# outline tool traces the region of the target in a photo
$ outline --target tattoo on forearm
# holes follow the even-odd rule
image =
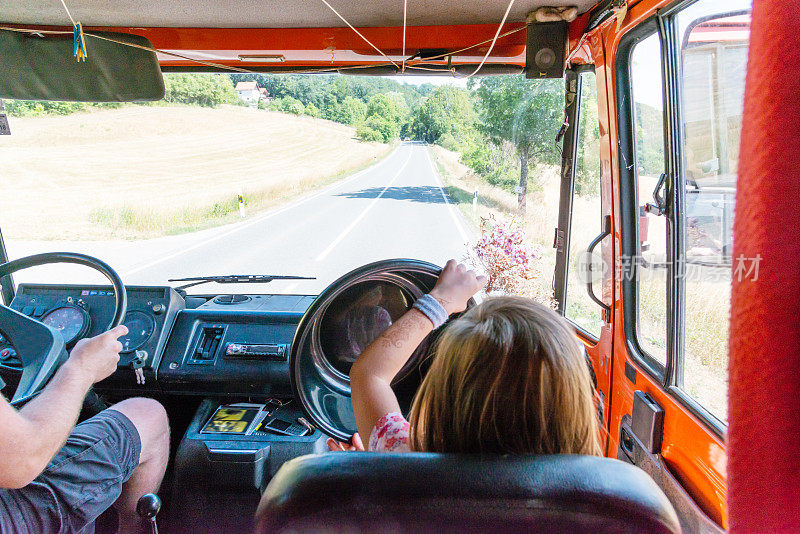
[[[420,312],[413,310],[417,313],[408,313],[395,323],[380,336],[381,345],[385,348],[401,348],[404,344],[412,336],[414,332],[422,329],[429,325],[425,323],[430,321]]]

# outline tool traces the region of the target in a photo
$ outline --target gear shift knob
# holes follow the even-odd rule
[[[156,516],[159,512],[161,507],[161,500],[157,495],[150,493],[144,495],[138,500],[136,508],[137,514],[142,518],[147,520],[151,527],[151,532],[154,534],[158,534],[158,530],[156,522]]]
[[[157,495],[150,493],[144,495],[138,500],[136,510],[139,516],[145,519],[150,519],[155,517],[161,509],[161,500]]]

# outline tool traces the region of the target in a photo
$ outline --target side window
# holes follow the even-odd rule
[[[652,34],[636,44],[632,50],[630,72],[633,112],[636,188],[638,196],[638,252],[633,258],[620,258],[620,271],[626,276],[635,275],[637,291],[636,305],[637,309],[636,333],[638,344],[645,353],[662,365],[666,365],[667,330],[669,323],[667,313],[667,230],[665,217],[654,215],[646,210],[646,204],[657,204],[654,198],[654,192],[663,196],[663,189],[659,190],[660,179],[665,170],[664,143],[664,116],[662,96],[661,46],[658,34]]]
[[[570,226],[569,267],[567,271],[567,291],[565,297],[565,316],[588,333],[598,337],[603,323],[602,310],[588,295],[585,283],[586,271],[578,265],[587,246],[600,233],[602,217],[600,189],[600,146],[596,78],[594,72],[581,73],[581,90],[578,117],[577,157]],[[602,276],[595,276],[594,289],[600,299],[603,284]]]
[[[683,131],[683,169],[684,203],[678,215],[683,221],[686,271],[685,296],[685,335],[683,376],[679,376],[677,385],[723,422],[727,419],[727,350],[731,276],[756,277],[759,258],[731,258],[732,226],[736,193],[736,180],[750,24],[750,1],[730,1],[721,6],[719,2],[701,0],[678,14],[676,19],[680,49],[681,114]]]

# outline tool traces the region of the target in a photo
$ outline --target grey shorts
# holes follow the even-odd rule
[[[138,432],[132,422],[122,413],[110,408],[76,426],[61,449],[37,478],[22,489],[0,489],[0,534],[19,533],[69,533],[93,530],[93,521],[114,503],[120,495],[123,483],[128,480],[138,464],[141,451],[141,441]]]

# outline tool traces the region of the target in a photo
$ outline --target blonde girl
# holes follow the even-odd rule
[[[444,268],[434,289],[369,345],[357,359],[350,373],[353,407],[359,434],[369,437],[368,450],[382,452],[426,451],[431,452],[539,454],[601,454],[589,372],[578,341],[568,323],[550,309],[522,297],[494,297],[471,309],[449,324],[440,335],[432,364],[413,401],[409,421],[404,418],[390,384],[417,347],[434,328],[441,326],[451,314],[464,311],[468,301],[485,283],[484,279],[451,259]],[[351,447],[328,440],[332,450],[363,449],[357,433]]]

